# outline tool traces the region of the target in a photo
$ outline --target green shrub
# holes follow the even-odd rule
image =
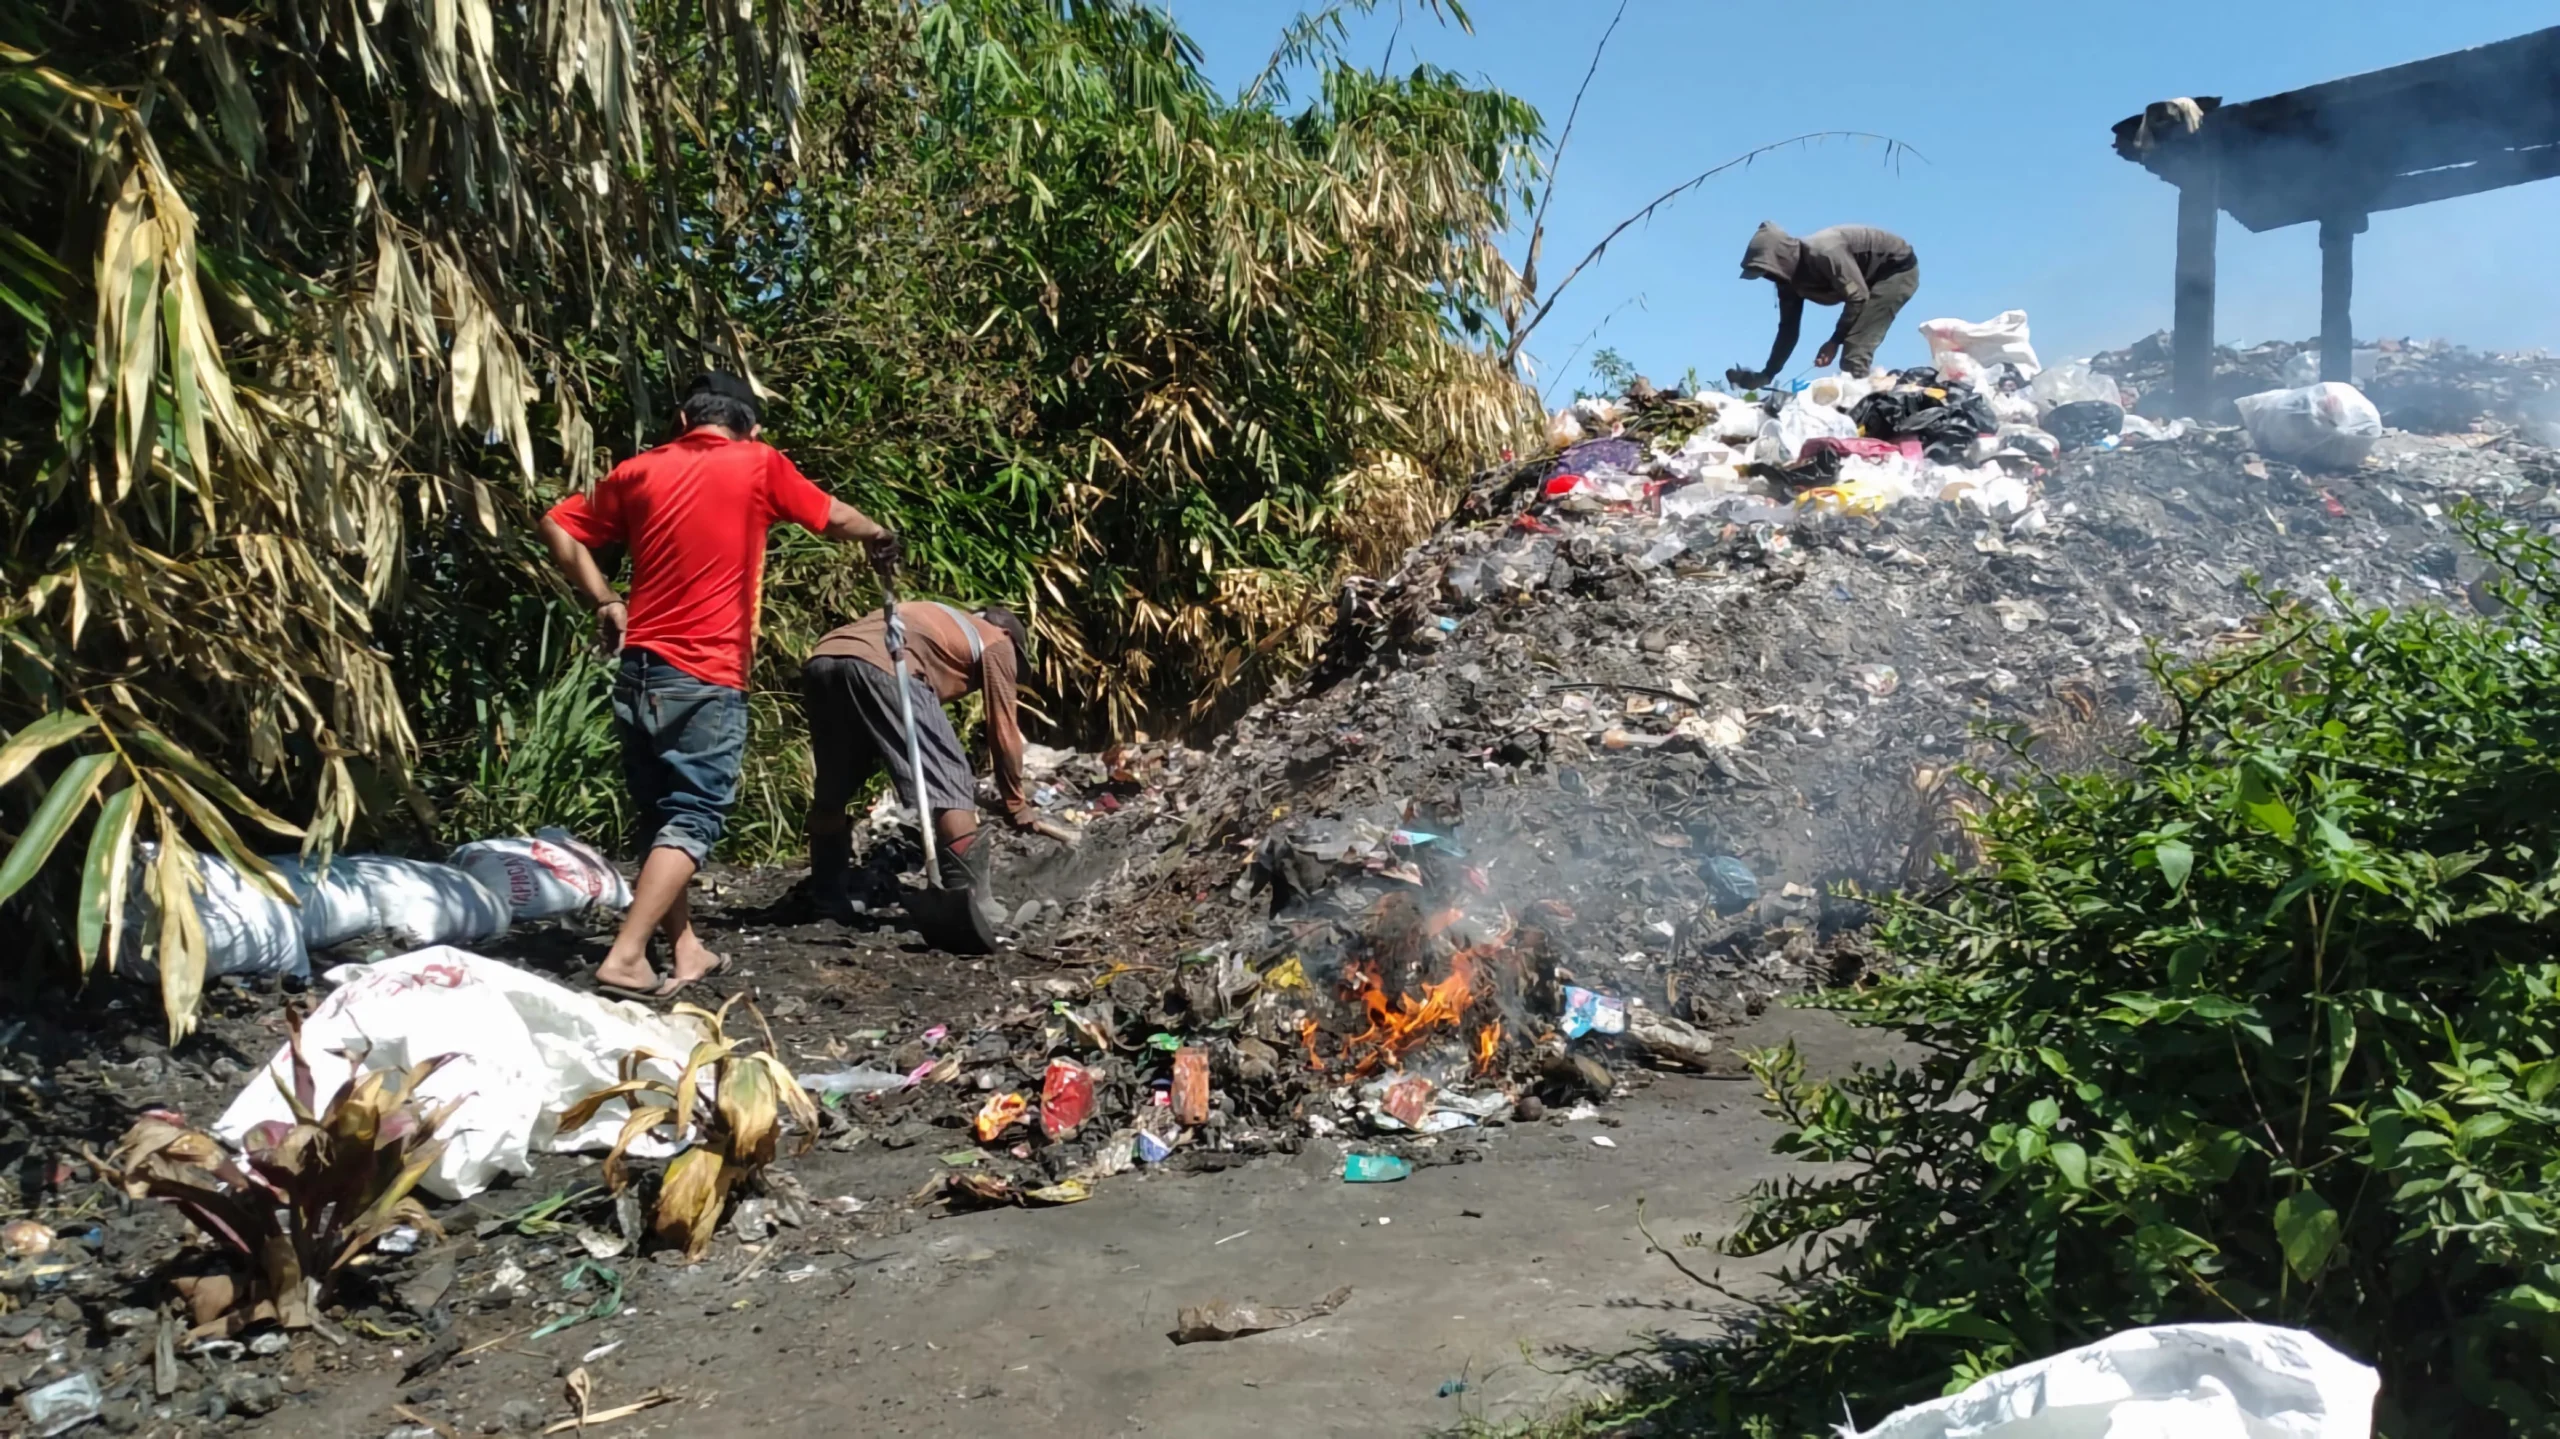
[[[1992,781],[1979,828],[1987,863],[1933,899],[1893,902],[1881,937],[1894,965],[1867,988],[1822,1002],[1918,1047],[1919,1060],[1816,1081],[1790,1050],[1755,1057],[1802,1173],[1762,1187],[1728,1254],[1790,1253],[1792,1285],[1748,1336],[1689,1373],[1676,1404],[1707,1432],[1828,1433],[1847,1401],[1861,1423],[1999,1369],[2143,1324],[2240,1319],[2304,1327],[2382,1371],[2381,1434],[2560,1434],[2560,1106],[2560,963],[2552,953],[2560,871],[2560,635],[2552,607],[2560,582],[2549,542],[2494,530],[2475,535],[2518,581],[2505,619],[2278,610],[2261,644],[2159,674],[2178,716],[2111,773]]]

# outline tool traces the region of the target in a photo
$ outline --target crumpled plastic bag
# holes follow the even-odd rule
[[[362,1071],[399,1070],[443,1054],[457,1056],[420,1086],[425,1108],[460,1100],[444,1129],[449,1144],[421,1183],[440,1198],[461,1199],[483,1191],[502,1175],[530,1175],[532,1151],[569,1152],[609,1150],[627,1114],[623,1106],[609,1103],[575,1132],[558,1132],[557,1117],[570,1103],[616,1082],[621,1056],[642,1048],[668,1058],[643,1070],[672,1083],[700,1033],[691,1023],[575,990],[501,962],[445,946],[371,964],[338,966],[324,977],[337,987],[302,1023],[303,1046],[324,1097],[347,1080],[349,1059]],[[290,1050],[281,1047],[268,1066],[250,1078],[214,1127],[214,1134],[235,1147],[258,1122],[293,1118],[275,1077],[290,1079]],[[627,1151],[638,1158],[666,1158],[679,1146],[644,1137]]]
[[[2378,409],[2354,386],[2334,381],[2295,389],[2268,391],[2240,398],[2235,405],[2253,443],[2264,455],[2313,468],[2345,470],[2360,465],[2382,437],[2383,425]]]
[[[2165,1325],[2125,1331],[2089,1345],[1983,1378],[1957,1394],[1904,1409],[1868,1431],[1841,1430],[1842,1439],[2369,1439],[2378,1374],[2303,1331],[2253,1323]]]
[[[2045,414],[2062,405],[2084,402],[2103,402],[2113,405],[2122,405],[2121,388],[2113,378],[2096,372],[2086,361],[2067,361],[2042,372],[2029,383],[2028,394]]]
[[[1763,464],[1794,465],[1800,458],[1807,442],[1817,438],[1856,438],[1859,432],[1857,423],[1843,411],[1798,397],[1765,423],[1761,431],[1762,444],[1756,455]]]
[[[2010,309],[1988,321],[1974,322],[1943,318],[1926,321],[1917,328],[1931,350],[1932,364],[1945,380],[1981,383],[1987,373],[2003,363],[2016,365],[2023,375],[2034,376],[2041,367],[2030,340],[2027,312]]]

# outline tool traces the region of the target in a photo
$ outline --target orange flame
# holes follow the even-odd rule
[[[1300,1032],[1311,1066],[1319,1072],[1325,1071],[1327,1067],[1317,1048],[1318,1023],[1312,1016],[1301,1018]]]
[[[1478,1031],[1474,1072],[1480,1076],[1492,1070],[1502,1035],[1502,1025],[1498,1021],[1485,1025]]]
[[[1369,1016],[1369,1027],[1349,1041],[1346,1051],[1360,1056],[1354,1072],[1369,1073],[1381,1066],[1400,1067],[1403,1056],[1443,1029],[1462,1031],[1468,1012],[1479,997],[1477,967],[1479,960],[1500,954],[1513,931],[1508,924],[1501,933],[1483,944],[1459,949],[1451,956],[1446,977],[1426,987],[1419,998],[1408,995],[1389,997],[1376,971],[1360,965],[1346,966],[1342,979],[1346,993],[1357,997]],[[1492,1049],[1499,1044],[1500,1028],[1496,1023],[1479,1031],[1476,1041],[1479,1069],[1490,1068]],[[1455,911],[1432,917],[1429,932],[1437,933],[1456,921]]]

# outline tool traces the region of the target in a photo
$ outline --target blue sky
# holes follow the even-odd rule
[[[1614,347],[1659,383],[1763,361],[1776,319],[1770,286],[1736,279],[1743,242],[1764,217],[1799,233],[1834,223],[1877,223],[1914,241],[1924,283],[1879,358],[1898,365],[1926,358],[1912,325],[1944,314],[1973,320],[2024,307],[2046,361],[2125,344],[2169,324],[2175,191],[2111,152],[2109,127],[2152,100],[2190,94],[2246,99],[2560,24],[2560,1],[2174,0],[2028,6],[1710,4],[1692,0],[1632,0],[1566,152],[1542,268],[1559,275],[1611,226],[1678,181],[1760,144],[1819,129],[1866,130],[1903,140],[1925,157],[1886,167],[1879,149],[1840,141],[1778,154],[1710,183],[1623,237],[1571,289],[1531,342],[1546,384],[1568,394],[1597,347]],[[2560,179],[2378,216],[2358,244],[2357,335],[2440,337],[2481,348],[2560,348],[2560,289],[2550,256],[2560,232]],[[1424,59],[1521,94],[1558,130],[1615,0],[1472,0],[1473,35],[1408,14],[1394,51],[1398,68]],[[2310,336],[2318,330],[2319,257],[2313,226],[2253,235],[2223,219],[2218,334],[2225,344]],[[1212,74],[1232,91],[1261,67],[1296,0],[1161,0],[1204,48]],[[1395,27],[1395,0],[1355,25],[1352,54],[1375,64]],[[1802,374],[1837,311],[1815,310],[1792,366]],[[1601,328],[1569,368],[1565,357]]]

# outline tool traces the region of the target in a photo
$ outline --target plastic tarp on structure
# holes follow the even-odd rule
[[[529,1175],[532,1152],[607,1151],[628,1112],[615,1101],[575,1132],[558,1132],[558,1115],[574,1101],[616,1082],[620,1058],[638,1048],[669,1058],[649,1068],[672,1083],[699,1033],[693,1023],[561,985],[510,965],[448,947],[437,947],[375,963],[338,966],[324,976],[336,989],[303,1021],[302,1042],[323,1102],[356,1071],[399,1070],[443,1054],[457,1056],[424,1082],[420,1096],[430,1105],[461,1101],[444,1129],[450,1143],[422,1185],[447,1200],[470,1197],[505,1175]],[[280,1049],[268,1066],[249,1081],[215,1126],[216,1136],[235,1147],[256,1123],[293,1117],[276,1078],[290,1079],[290,1050]],[[665,1158],[676,1146],[644,1138],[628,1151],[639,1158]]]
[[[2163,1326],[2125,1331],[2084,1347],[1988,1376],[1955,1395],[1903,1410],[1866,1432],[1841,1431],[1845,1439],[2369,1439],[2378,1375],[2305,1331],[2235,1323]]]

